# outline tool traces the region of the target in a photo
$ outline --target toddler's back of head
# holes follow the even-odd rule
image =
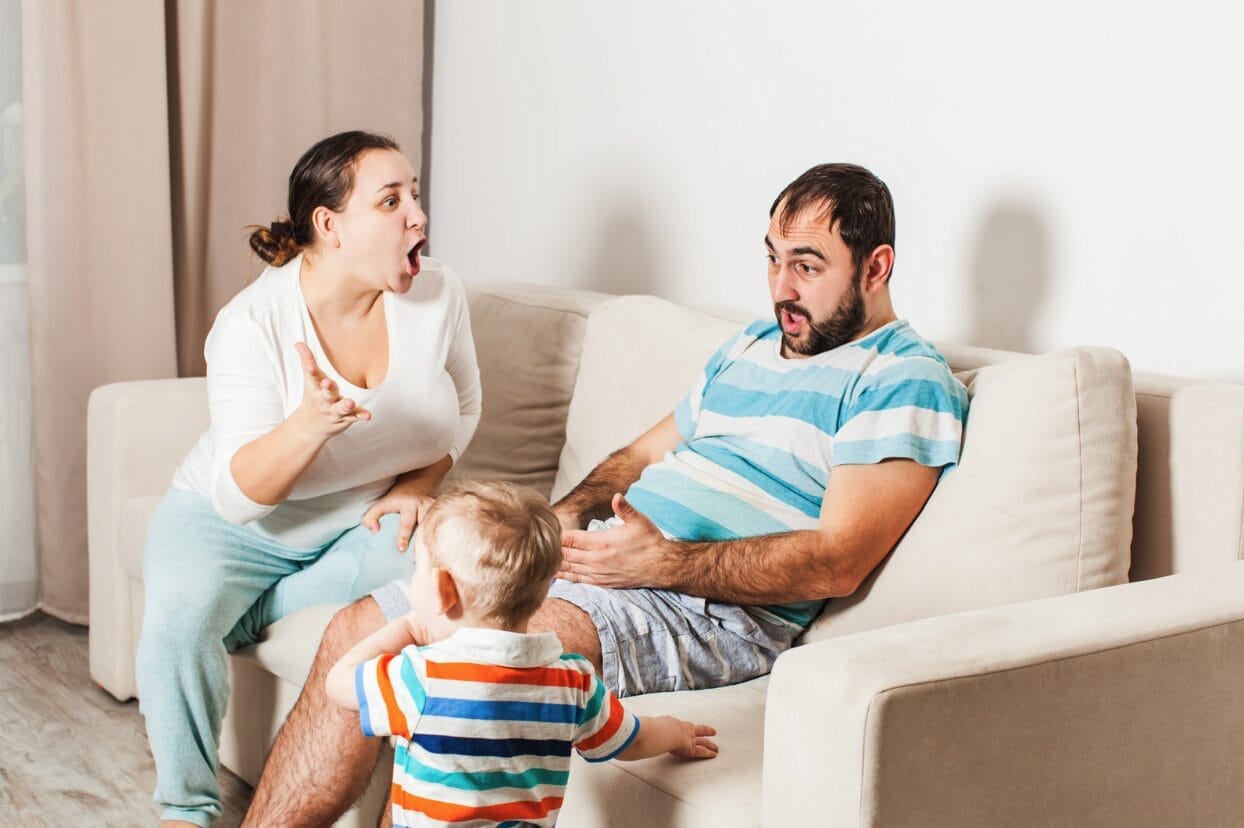
[[[561,525],[543,498],[532,490],[508,483],[464,481],[447,488],[437,499],[418,528],[433,565],[451,571],[466,609],[480,621],[510,629],[527,620],[543,602],[553,577],[561,564]]]

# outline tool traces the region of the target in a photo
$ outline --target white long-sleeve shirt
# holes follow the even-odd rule
[[[407,294],[383,293],[389,344],[389,367],[381,384],[368,390],[355,386],[337,372],[322,348],[300,289],[301,255],[280,268],[270,267],[219,312],[205,345],[210,425],[174,474],[173,486],[205,495],[225,521],[249,526],[290,548],[316,549],[360,522],[366,510],[388,490],[398,475],[433,463],[449,454],[455,463],[473,435],[481,414],[481,386],[465,296],[458,278],[436,259],[422,258],[420,271]],[[241,491],[229,467],[238,448],[273,430],[297,409],[303,397],[304,375],[294,343],[306,342],[322,372],[337,383],[341,393],[372,413],[371,422],[358,422],[328,440],[285,501],[274,506],[255,503]]]

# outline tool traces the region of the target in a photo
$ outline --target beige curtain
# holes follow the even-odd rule
[[[28,227],[27,231],[36,515],[43,610],[66,620],[85,624],[88,604],[85,481],[85,412],[91,389],[113,381],[203,373],[202,344],[216,311],[260,269],[248,252],[244,224],[271,221],[283,208],[286,177],[297,156],[318,138],[342,129],[367,127],[396,137],[418,170],[420,163],[423,3],[404,0],[265,0],[256,4],[242,0],[24,0],[22,8]]]
[[[248,247],[246,225],[272,222],[284,209],[288,173],[301,153],[319,138],[341,130],[362,128],[389,134],[400,143],[415,169],[420,170],[423,20],[423,3],[403,0],[276,0],[205,3],[198,0],[168,2],[171,96],[174,198],[173,215],[177,310],[178,365],[182,376],[204,373],[203,342],[217,310],[263,267]]]

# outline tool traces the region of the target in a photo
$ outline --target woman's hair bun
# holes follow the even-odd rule
[[[295,232],[292,223],[278,220],[271,223],[268,227],[256,226],[250,236],[249,242],[252,249],[259,257],[272,266],[279,267],[296,257],[301,249],[295,239]]]

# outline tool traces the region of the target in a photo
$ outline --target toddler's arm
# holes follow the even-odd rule
[[[429,643],[427,633],[417,615],[413,611],[399,618],[395,619],[362,640],[344,655],[331,669],[326,680],[326,691],[329,698],[338,705],[349,710],[357,711],[359,707],[355,689],[354,672],[358,664],[386,653],[397,653],[410,644],[422,645]]]
[[[714,727],[694,723],[667,716],[654,717],[639,717],[639,731],[632,742],[616,758],[623,760],[635,760],[670,753],[681,758],[708,759],[715,758],[718,752],[718,745],[708,737],[716,735]]]

